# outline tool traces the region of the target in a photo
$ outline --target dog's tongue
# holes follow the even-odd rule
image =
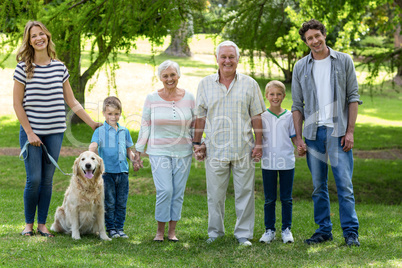
[[[85,177],[89,179],[90,179],[94,176],[91,170],[86,170],[86,172]]]

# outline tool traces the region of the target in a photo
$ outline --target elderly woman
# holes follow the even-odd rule
[[[181,213],[185,188],[189,174],[192,160],[193,110],[195,106],[195,98],[191,93],[183,89],[177,87],[179,79],[181,75],[179,65],[175,62],[168,60],[159,65],[158,71],[158,75],[164,87],[150,94],[146,98],[143,110],[141,126],[136,146],[137,154],[136,159],[140,159],[141,152],[145,152],[145,146],[147,145],[146,151],[150,160],[154,182],[156,189],[156,197],[155,218],[158,223],[157,231],[154,241],[162,242],[164,240],[165,224],[169,221],[168,236],[168,240],[177,242],[178,240],[175,234],[175,230],[177,222],[181,217]]]

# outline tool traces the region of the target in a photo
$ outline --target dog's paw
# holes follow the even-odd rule
[[[77,234],[72,234],[72,238],[75,240],[80,240],[81,238],[79,233]]]
[[[102,234],[100,234],[100,239],[106,241],[111,241],[112,239],[108,237],[106,233]]]

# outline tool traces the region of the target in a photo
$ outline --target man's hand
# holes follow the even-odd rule
[[[354,137],[353,133],[346,132],[345,137],[344,135],[341,139],[341,146],[343,147],[343,151],[347,152],[351,150],[353,148],[354,144]]]

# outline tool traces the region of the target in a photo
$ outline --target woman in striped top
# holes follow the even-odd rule
[[[28,140],[30,145],[24,157],[27,178],[24,192],[25,228],[21,234],[27,236],[34,235],[33,227],[36,209],[38,210],[37,221],[38,225],[37,230],[42,236],[53,237],[45,225],[48,213],[52,191],[52,183],[55,167],[42,160],[42,153],[41,144],[45,145],[50,155],[57,161],[60,151],[64,132],[66,128],[66,116],[64,102],[85,122],[95,130],[100,124],[93,121],[75,98],[68,79],[69,75],[67,68],[63,63],[56,59],[56,54],[50,33],[41,22],[29,21],[25,27],[22,44],[16,58],[18,63],[14,73],[13,106],[18,119],[21,125],[20,130],[20,143],[21,149]]]
[[[155,92],[149,94],[146,99],[143,110],[141,126],[136,147],[137,152],[136,159],[140,159],[140,154],[145,151],[145,146],[147,146],[147,152],[151,164],[153,177],[156,190],[156,197],[155,218],[158,223],[157,233],[153,241],[163,242],[164,238],[165,224],[169,221],[168,236],[168,240],[177,242],[178,240],[175,234],[176,223],[181,217],[181,212],[185,188],[190,170],[192,158],[192,153],[193,121],[195,102],[194,96],[189,92],[183,89],[177,87],[180,76],[180,70],[179,65],[175,62],[168,60],[159,65],[158,72],[158,76],[163,83],[164,87]]]

